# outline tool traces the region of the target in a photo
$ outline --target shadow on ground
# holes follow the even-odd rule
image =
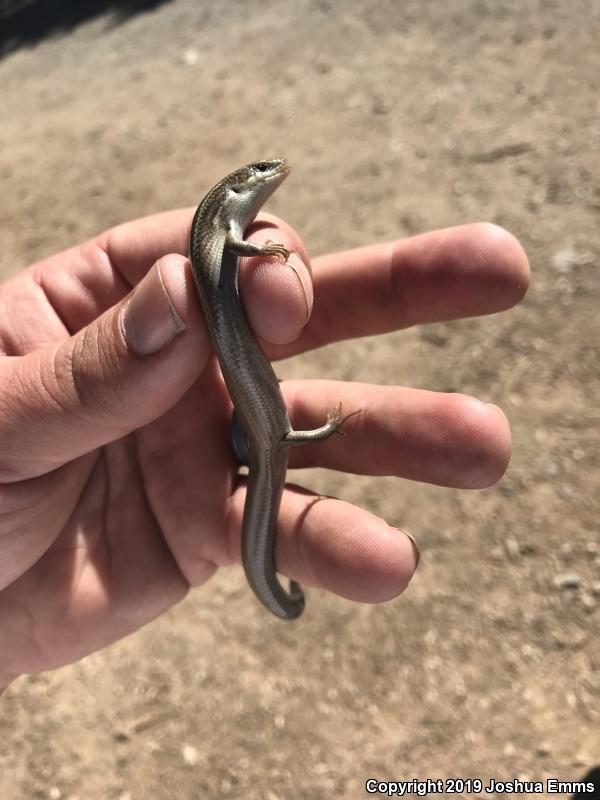
[[[592,792],[586,791],[581,791],[575,792],[571,798],[586,797],[590,800],[598,800],[600,797],[600,767],[593,767],[582,780],[581,782],[586,784],[593,784],[594,788]]]
[[[46,37],[52,35],[68,33],[82,23],[104,14],[111,14],[111,24],[118,24],[139,13],[152,10],[171,0],[87,0],[83,2],[76,0],[0,0],[0,58],[20,48],[33,46]]]

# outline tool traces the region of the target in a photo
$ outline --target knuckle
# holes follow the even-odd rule
[[[42,377],[47,394],[60,406],[62,411],[74,414],[93,408],[97,412],[109,412],[115,392],[119,392],[112,337],[102,335],[102,327],[97,324],[85,328],[67,342],[57,348],[54,358],[49,361],[47,374]],[[106,392],[106,385],[111,386],[111,393]]]

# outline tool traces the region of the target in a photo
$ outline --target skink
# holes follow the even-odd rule
[[[245,430],[250,450],[249,471],[242,526],[242,561],[249,584],[260,601],[275,615],[284,619],[296,619],[304,609],[303,589],[294,581],[290,581],[290,594],[283,589],[276,576],[274,549],[277,518],[286,476],[289,444],[323,440],[336,431],[351,414],[343,418],[340,404],[328,415],[326,424],[312,431],[296,431],[292,429],[276,375],[250,330],[238,296],[238,256],[278,257],[285,263],[291,253],[283,245],[270,242],[260,246],[243,240],[244,231],[268,198],[289,174],[289,164],[284,158],[251,163],[223,178],[205,197],[198,206],[191,227],[189,253],[198,293],[211,338],[234,409]]]

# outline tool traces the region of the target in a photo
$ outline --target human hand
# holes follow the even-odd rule
[[[219,566],[239,561],[244,482],[238,477],[230,440],[230,404],[214,361],[186,257],[191,211],[174,211],[119,226],[86,243],[31,266],[0,287],[0,378],[3,388],[0,407],[0,687],[19,674],[51,669],[78,659],[141,627],[209,578]],[[270,359],[281,357],[346,338],[378,333],[421,323],[491,313],[510,307],[522,297],[528,285],[528,262],[518,242],[506,232],[491,225],[468,225],[314,260],[314,305],[308,262],[297,235],[283,222],[262,214],[249,238],[282,242],[293,252],[287,269],[278,261],[246,260],[240,281],[246,312]],[[474,488],[489,486],[502,476],[509,458],[510,434],[503,412],[464,395],[329,381],[299,381],[282,384],[293,426],[301,430],[322,424],[325,412],[342,400],[344,408],[363,411],[349,423],[348,436],[290,451],[291,467],[318,466],[377,475],[387,474],[448,486]],[[417,565],[412,541],[366,510],[290,486],[284,494],[279,517],[276,558],[279,570],[308,586],[318,586],[358,601],[379,603],[403,591]]]

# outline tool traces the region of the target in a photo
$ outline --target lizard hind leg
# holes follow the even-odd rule
[[[342,403],[340,402],[332,411],[328,413],[325,425],[315,429],[307,431],[302,431],[290,430],[283,439],[284,442],[291,444],[301,444],[325,440],[334,433],[344,434],[344,432],[340,430],[341,426],[351,417],[361,413],[360,409],[355,410],[346,415],[342,416]]]

